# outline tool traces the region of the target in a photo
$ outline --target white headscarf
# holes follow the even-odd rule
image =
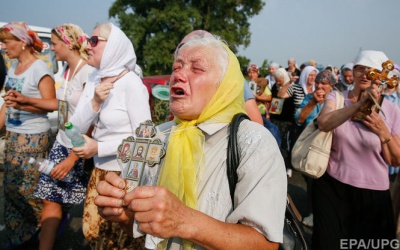
[[[348,63],[344,65],[343,66],[340,71],[340,81],[348,90],[352,90],[354,86],[354,84],[349,84],[345,82],[343,74],[343,70],[347,69],[352,71],[353,69],[354,64],[352,63]]]
[[[302,87],[305,94],[308,94],[307,87],[307,82],[309,74],[313,71],[316,71],[317,75],[319,73],[318,69],[313,66],[306,66],[302,71],[300,75],[299,82],[298,84]],[[312,90],[314,93],[315,89],[315,83],[312,87]]]
[[[103,54],[101,59],[100,68],[94,71],[92,75],[90,80],[96,82],[100,82],[100,78],[116,76],[121,73],[125,69],[134,70],[136,65],[136,57],[134,49],[132,43],[122,30],[115,26],[115,25],[111,23],[111,31],[109,36],[107,39],[107,43],[104,49]]]
[[[374,68],[380,71],[382,70],[382,63],[386,62],[389,58],[381,51],[365,50],[360,52],[356,58],[354,63],[354,67],[358,65],[366,66],[367,67]]]

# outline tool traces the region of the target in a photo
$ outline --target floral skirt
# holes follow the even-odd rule
[[[29,157],[38,158],[46,158],[48,152],[50,141],[50,131],[37,134],[21,134],[8,131],[5,142],[5,158],[4,165],[5,169],[3,185],[4,186],[5,204],[4,203],[5,232],[10,244],[19,245],[31,239],[37,232],[40,226],[40,221],[42,205],[42,201],[34,196],[34,192],[40,176],[40,172],[30,164],[28,164]]]
[[[123,250],[127,249],[131,250],[140,249],[144,249],[145,236],[141,237],[135,239],[123,231],[119,224],[108,221],[102,218],[98,213],[97,207],[94,203],[94,199],[98,195],[96,187],[100,180],[104,180],[106,175],[109,171],[94,168],[90,177],[89,184],[87,190],[87,195],[84,207],[82,227],[85,238],[89,241],[92,249],[113,250]],[[119,174],[121,173],[117,172],[115,173]]]
[[[63,204],[79,204],[83,202],[85,198],[86,194],[86,188],[88,183],[89,177],[87,173],[83,171],[83,161],[81,158],[70,171],[68,174],[72,176],[72,182],[65,182],[61,180],[57,180],[53,178],[46,174],[41,174],[40,179],[35,192],[35,197],[46,200]],[[68,157],[71,149],[67,148],[63,146],[56,140],[49,154],[49,159],[57,164],[58,164]]]

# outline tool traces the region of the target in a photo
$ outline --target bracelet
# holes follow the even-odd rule
[[[388,137],[390,138],[384,140],[383,142],[382,140],[382,145],[387,143],[390,142],[390,141],[392,137]]]

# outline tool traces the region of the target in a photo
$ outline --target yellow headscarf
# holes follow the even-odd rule
[[[197,199],[197,184],[205,168],[205,158],[203,149],[204,141],[204,135],[197,125],[203,123],[230,123],[233,116],[238,113],[244,112],[244,79],[237,58],[225,44],[221,42],[227,51],[229,56],[229,62],[227,70],[219,87],[209,103],[205,107],[197,120],[188,121],[175,118],[177,126],[172,129],[165,158],[158,181],[158,185],[167,187],[169,191],[176,195],[185,205],[196,210],[198,206]],[[188,242],[185,241],[185,250],[188,246]]]

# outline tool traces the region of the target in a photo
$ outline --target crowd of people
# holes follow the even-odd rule
[[[382,69],[382,63],[389,60],[382,51],[361,51],[353,62],[345,64],[339,69],[332,66],[317,70],[314,59],[298,68],[294,58],[289,58],[287,68],[271,62],[268,76],[260,76],[260,70],[254,63],[247,68],[247,80],[243,75],[239,62],[222,38],[205,31],[192,31],[176,47],[170,82],[170,107],[175,119],[155,127],[166,156],[154,164],[160,171],[155,186],[140,186],[128,191],[117,160],[118,147],[126,137],[133,136],[141,123],[150,120],[149,94],[141,79],[133,44],[120,28],[110,23],[97,24],[90,37],[77,25],[66,23],[52,28],[51,47],[57,61],[66,61],[61,87],[56,91],[52,71],[35,55],[43,49],[43,43],[25,22],[11,22],[0,28],[0,40],[7,57],[18,60],[7,71],[4,99],[0,112],[0,127],[6,127],[4,174],[6,249],[19,249],[36,243],[41,250],[54,248],[57,232],[72,205],[84,203],[82,232],[92,249],[277,249],[282,242],[288,178],[292,177],[291,150],[297,138],[309,123],[314,122],[321,131],[333,131],[333,143],[327,171],[320,179],[312,179],[306,176],[308,213],[302,224],[313,228],[312,249],[339,249],[343,239],[379,239],[393,240],[400,235],[400,181],[398,176],[400,161],[400,95],[398,88],[380,88],[382,81],[366,79],[369,68]],[[247,113],[251,119],[242,121],[237,132],[237,146],[240,152],[236,187],[232,198],[227,173],[227,147],[231,121],[237,113]],[[73,147],[63,125],[67,120],[80,129],[86,143],[80,147]],[[55,166],[50,175],[42,174],[27,161],[31,158],[46,158],[54,162]],[[55,142],[51,142],[47,112],[59,110],[59,128]],[[380,101],[379,108],[367,114],[363,120],[357,121],[352,118],[371,99]],[[335,95],[344,95],[343,109],[336,110]],[[400,75],[397,65],[392,75]],[[66,181],[66,176],[72,176],[72,181]]]

